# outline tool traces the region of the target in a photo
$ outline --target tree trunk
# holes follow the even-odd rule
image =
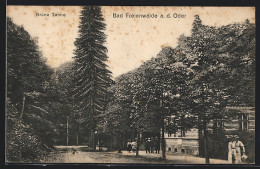
[[[206,125],[206,120],[204,117],[204,123],[203,127],[204,135],[204,145],[205,159],[206,164],[210,164],[209,156],[208,151],[208,143],[207,134],[208,136]]]
[[[79,143],[79,131],[77,131],[76,136],[76,144],[78,147]]]
[[[91,147],[92,143],[91,140],[92,142],[92,135],[90,131],[89,132],[89,136],[88,147]]]
[[[112,148],[113,145],[112,146],[113,143],[112,136],[110,136],[109,139],[110,140],[109,143],[109,150],[113,149],[113,146]]]
[[[134,129],[132,127],[131,132],[131,142],[133,142],[134,138]]]
[[[121,139],[123,139],[122,144],[122,148],[124,151],[125,147],[125,134],[123,134],[123,138]]]
[[[162,124],[162,129],[161,133],[162,137],[162,142],[161,146],[162,152],[162,159],[165,160],[166,159],[165,150],[165,145],[166,147],[165,142],[164,131],[165,133],[164,124],[164,111],[163,107],[164,109],[163,104],[163,92],[162,90],[161,102],[160,102],[162,114],[162,120],[161,124],[162,122],[161,126]]]
[[[164,117],[163,115],[163,119],[162,130],[162,142],[161,147],[162,145],[161,149],[162,147],[162,159],[166,160],[164,159],[166,159],[165,148],[166,145],[165,144],[164,131]]]
[[[110,147],[112,151],[113,148],[113,136],[111,136],[110,139]]]
[[[202,157],[202,131],[200,125],[198,127],[198,137],[199,145],[198,143],[199,147],[199,156]]]
[[[114,146],[113,146],[116,151],[117,147],[117,137],[115,137],[115,142]]]
[[[98,139],[98,143],[99,151],[101,151],[101,147],[102,145],[101,144],[100,137],[99,135],[97,141]]]
[[[97,133],[93,132],[93,150],[96,150],[96,134]]]
[[[122,143],[122,139],[120,135],[118,138],[117,136],[118,140],[118,145],[117,143],[118,147],[118,153],[122,153],[121,148]]]
[[[138,131],[137,136],[137,141],[136,154],[136,158],[139,154],[139,150],[140,140],[140,133]]]
[[[209,158],[208,149],[207,134],[207,123],[206,119],[207,121],[206,117],[205,104],[204,100],[205,98],[204,91],[204,87],[202,83],[202,97],[203,113],[203,123],[204,139],[204,149],[205,155],[204,153],[205,157],[205,163],[208,164],[210,163]]]
[[[24,111],[25,101],[25,94],[23,94],[22,108],[21,112],[20,119],[22,119]]]
[[[77,124],[76,138],[76,144],[78,147],[79,143],[79,124]]]
[[[69,126],[68,128],[69,124],[68,126],[69,120],[69,116],[67,116],[67,147],[69,143]]]

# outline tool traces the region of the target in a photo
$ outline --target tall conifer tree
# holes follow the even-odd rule
[[[79,119],[78,121],[93,132],[95,131],[100,120],[100,116],[104,111],[106,106],[106,102],[108,95],[108,91],[107,89],[112,81],[111,78],[111,72],[107,68],[106,62],[108,58],[106,54],[108,49],[103,45],[106,40],[106,36],[104,32],[106,25],[104,22],[104,19],[101,12],[101,7],[97,6],[86,6],[81,10],[79,29],[79,36],[75,42],[76,49],[74,58],[76,63],[75,66],[76,71],[75,76],[75,87],[74,94],[75,102],[79,103],[78,108],[78,115]],[[93,148],[95,149],[95,138],[94,140]]]

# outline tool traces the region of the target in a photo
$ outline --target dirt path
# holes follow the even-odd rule
[[[161,160],[161,154],[149,153],[146,154],[145,151],[140,151],[138,157],[135,157],[135,153],[133,152],[122,151],[122,153],[118,153],[117,151],[109,152],[91,152],[86,150],[86,147],[82,146],[57,146],[55,150],[58,150],[41,162],[46,163],[104,163],[108,164],[115,163],[135,163],[142,164],[140,163],[147,164],[204,164],[206,159],[202,158],[185,155],[178,155],[166,154],[167,160]],[[228,162],[226,160],[210,159],[211,164],[227,164]]]

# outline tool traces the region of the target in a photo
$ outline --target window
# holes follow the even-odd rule
[[[218,134],[222,133],[222,132],[224,128],[224,121],[222,119],[218,119],[214,121],[213,126],[213,132],[214,134]]]
[[[181,149],[181,152],[184,153],[185,153],[185,149]]]
[[[174,148],[174,152],[178,152],[177,148]]]
[[[240,114],[238,115],[239,127],[239,131],[243,131],[248,130],[248,115],[246,114]]]

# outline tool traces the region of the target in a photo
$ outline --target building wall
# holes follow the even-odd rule
[[[166,141],[166,147],[168,152],[176,153],[180,153],[193,155],[197,155],[199,154],[199,150],[198,145],[199,144],[198,139],[188,138],[167,138]]]
[[[169,136],[168,134],[165,134],[166,148],[167,151],[172,153],[183,154],[198,155],[199,153],[199,145],[198,134],[198,130],[196,129],[192,129],[188,131],[187,131],[185,137],[179,137],[180,135],[180,133],[176,133],[176,137],[173,135]]]

